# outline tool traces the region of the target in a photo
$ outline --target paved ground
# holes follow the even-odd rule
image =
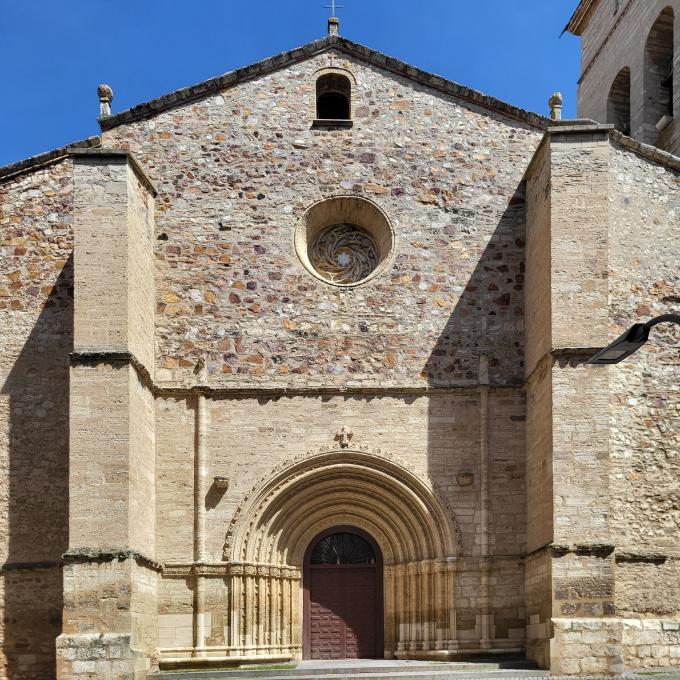
[[[375,667],[377,672],[381,667],[408,666],[421,666],[428,662],[404,660],[363,660],[348,659],[333,661],[318,661],[308,660],[295,663],[298,669],[312,670],[323,669],[331,666],[335,668],[346,668],[350,669],[358,667]],[[635,680],[680,680],[680,666],[671,668],[650,668],[626,671],[625,677]],[[512,661],[501,663],[504,668],[510,668],[514,665]],[[493,659],[478,661],[482,663],[494,663]],[[445,666],[446,664],[433,663],[434,668]],[[518,667],[518,678],[522,672]],[[521,662],[517,662],[517,667],[522,666]],[[593,677],[612,677],[610,676],[588,676]]]
[[[573,676],[550,676],[546,671],[537,671],[528,664],[520,662],[502,661],[496,659],[494,663],[500,663],[501,669],[493,671],[482,669],[475,671],[468,668],[462,668],[467,662],[451,663],[431,663],[420,661],[372,660],[302,661],[288,667],[289,677],[282,667],[261,667],[262,677],[271,680],[292,680],[291,676],[297,676],[334,679],[352,676],[369,678],[378,677],[404,678],[425,676],[429,670],[438,671],[437,676],[449,670],[453,671],[457,680],[537,680],[544,678],[551,680],[575,680]],[[240,671],[223,672],[215,671],[191,672],[168,672],[159,674],[161,678],[211,680],[211,678],[224,678],[241,676],[260,677],[254,673],[259,669],[251,666]],[[624,675],[625,680],[680,680],[680,667],[668,668],[660,667],[627,671]],[[612,676],[586,676],[577,680],[612,680]],[[480,666],[493,660],[478,660]],[[346,669],[347,676],[342,673],[338,673],[336,669]],[[326,675],[330,669],[335,669],[335,675]],[[361,675],[352,673],[358,669],[362,670]],[[453,667],[457,666],[462,667],[457,672]],[[388,672],[390,668],[395,669],[393,673]],[[398,673],[395,667],[399,667]]]
[[[404,660],[374,660],[345,659],[341,660],[328,661],[318,660],[308,660],[296,662],[296,667],[300,669],[311,670],[326,669],[330,667],[335,668],[347,668],[350,670],[353,668],[376,668],[377,672],[380,668],[389,667],[424,667],[422,666],[445,667],[448,665],[455,666],[455,663],[448,664],[444,661],[443,663],[422,661]],[[460,662],[463,663],[474,663],[472,662]]]
[[[672,668],[656,668],[642,669],[626,672],[625,676],[634,680],[680,680],[680,666]]]
[[[629,680],[680,680],[680,666],[672,668],[652,668],[627,671],[623,676]],[[351,669],[357,667],[365,667],[369,665],[376,668],[377,673],[381,667],[407,666],[423,666],[423,662],[388,660],[340,660],[332,662],[333,667]],[[302,661],[297,664],[297,668],[312,671],[329,667],[329,661]],[[612,680],[610,676],[589,676],[585,678],[583,677],[579,680]],[[525,680],[528,676],[521,668],[517,668],[517,672],[515,676],[518,680]],[[494,677],[491,673],[487,676],[482,672],[474,674],[478,680],[483,680],[486,676],[490,679]],[[514,665],[510,662],[502,664],[507,671]],[[567,678],[567,676],[551,676],[551,680],[556,679]],[[433,664],[435,668],[441,665]],[[506,680],[511,680],[506,675]],[[521,667],[521,663],[516,664]],[[572,676],[569,680],[574,680]]]

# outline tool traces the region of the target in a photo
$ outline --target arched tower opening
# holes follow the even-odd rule
[[[337,73],[329,73],[319,77],[316,82],[317,119],[322,120],[351,120],[351,82],[347,76]]]
[[[645,47],[644,72],[644,141],[653,144],[659,144],[659,140],[672,121],[674,108],[674,76],[673,69],[674,47],[674,10],[670,7],[666,7],[661,13],[650,31]]]
[[[610,90],[607,102],[607,122],[616,126],[616,129],[625,135],[629,136],[631,132],[631,72],[629,67],[625,67],[619,73],[615,79]]]

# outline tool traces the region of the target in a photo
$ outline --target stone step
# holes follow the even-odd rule
[[[345,669],[342,674],[336,675],[344,680],[386,680],[397,677],[401,680],[482,680],[538,678],[550,678],[550,673],[543,671],[519,670],[471,671],[457,670],[411,670],[401,671],[397,674],[387,671],[356,673],[349,669]],[[148,680],[154,680],[158,678],[165,680],[223,680],[227,678],[242,677],[238,675],[225,675],[218,671],[203,671],[201,672],[175,672],[147,675]],[[262,671],[246,676],[253,678],[265,678],[269,680],[317,680],[327,680],[330,675],[314,673],[290,676],[284,671],[279,671],[280,675],[269,675]]]
[[[162,672],[146,676],[148,680],[226,680],[236,678],[246,678],[273,680],[329,680],[329,676],[341,678],[345,680],[382,680],[397,677],[401,680],[426,680],[430,678],[437,680],[470,680],[516,678],[549,678],[549,672],[523,668],[501,669],[497,663],[462,663],[420,663],[404,665],[378,665],[362,666],[344,665],[320,667],[302,667],[287,669],[264,669],[181,671]]]

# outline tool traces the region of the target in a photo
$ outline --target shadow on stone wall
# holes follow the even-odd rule
[[[430,387],[475,386],[479,385],[479,363],[481,354],[488,357],[490,383],[494,385],[523,385],[524,335],[525,199],[523,184],[514,194],[486,245],[479,256],[474,270],[467,280],[464,291],[449,318],[444,330],[436,340],[424,368]],[[451,228],[454,232],[472,234],[479,232],[479,239],[483,240],[487,227],[476,223],[480,217],[473,211],[465,210],[453,218]],[[455,251],[448,264],[452,270],[463,268],[455,260],[459,251]],[[447,233],[442,233],[441,238],[447,240]]]
[[[480,383],[490,383],[488,418],[490,435],[489,454],[490,502],[488,506],[489,554],[508,554],[519,553],[515,536],[521,536],[525,518],[524,495],[524,398],[520,391],[524,375],[524,323],[525,197],[523,183],[510,199],[490,238],[488,224],[483,224],[478,213],[467,209],[454,216],[450,226],[443,229],[441,239],[465,237],[465,243],[489,239],[477,255],[474,269],[465,282],[465,287],[442,332],[432,344],[433,349],[423,368],[432,393],[428,415],[428,472],[441,498],[454,508],[461,533],[460,548],[462,557],[480,558],[480,488],[481,406]],[[499,594],[509,606],[494,611],[493,592],[488,613],[495,614],[495,637],[507,639],[509,628],[524,628],[523,579],[520,566],[514,565],[515,576],[494,574],[500,589]],[[458,574],[458,631],[467,631],[473,643],[480,633],[478,616],[484,608],[479,571],[473,570]],[[448,263],[449,271],[461,270],[467,263],[455,262],[455,253]],[[487,367],[480,370],[482,356]],[[495,390],[498,386],[515,390]]]
[[[68,542],[69,430],[69,354],[73,345],[73,264],[71,255],[56,282],[0,392],[9,402],[9,517],[8,558],[1,571],[4,591],[4,645],[6,675],[9,680],[48,680],[56,676],[55,641],[61,630],[63,595],[61,556],[66,551]]]

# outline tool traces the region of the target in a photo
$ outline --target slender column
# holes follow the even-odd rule
[[[298,648],[301,644],[302,633],[301,628],[301,613],[300,609],[301,601],[301,582],[299,574],[296,570],[291,569],[291,599],[290,603],[291,619],[291,645]]]
[[[268,642],[272,653],[277,653],[280,651],[279,647],[278,632],[279,626],[277,626],[279,614],[279,585],[280,573],[278,568],[272,568],[271,572],[269,598],[269,625]]]
[[[437,635],[437,613],[438,609],[437,594],[437,568],[434,560],[429,562],[428,585],[428,599],[429,603],[428,610],[429,619],[428,624],[428,641],[429,639],[428,649],[432,650],[436,648],[435,644]]]
[[[231,600],[232,604],[231,611],[231,641],[232,653],[237,656],[242,653],[243,641],[243,626],[242,613],[244,609],[243,578],[243,568],[239,565],[238,567],[234,567],[231,580]]]
[[[419,600],[418,581],[419,563],[412,563],[408,565],[408,580],[409,584],[408,591],[408,596],[411,629],[409,639],[409,650],[414,651],[418,650],[419,630],[418,605]]]
[[[430,635],[431,615],[432,606],[430,594],[430,583],[431,573],[430,569],[431,565],[430,561],[422,561],[420,571],[420,596],[419,600],[420,620],[420,635],[421,649],[425,651],[430,650],[430,643],[431,639]]]
[[[260,568],[257,580],[258,584],[258,600],[257,623],[257,637],[256,644],[258,648],[258,653],[263,654],[267,651],[265,648],[268,643],[266,636],[266,608],[267,586],[267,578],[262,572],[262,568]]]
[[[385,592],[384,615],[384,644],[385,650],[393,651],[395,636],[395,607],[394,568],[391,564],[384,567],[384,586]]]
[[[248,654],[252,653],[255,645],[255,633],[257,624],[256,615],[257,617],[256,584],[256,569],[254,565],[248,564],[245,568],[245,602],[244,613],[245,653]]]
[[[406,618],[407,605],[404,590],[403,565],[399,564],[394,566],[395,588],[395,652],[404,650],[405,648],[403,644],[406,634],[404,629]]]
[[[205,563],[206,559],[205,534],[205,508],[206,484],[206,460],[207,456],[206,443],[206,398],[204,394],[197,394],[195,434],[194,496],[194,561],[199,565]],[[199,568],[195,572],[194,627],[194,650],[202,650],[205,645],[206,632],[205,617],[205,580]]]
[[[397,651],[402,652],[406,651],[409,633],[408,629],[409,625],[408,580],[406,573],[406,565],[400,564],[397,568],[397,587],[398,617],[397,640]]]
[[[454,650],[458,649],[457,629],[456,592],[456,581],[457,565],[455,561],[451,560],[447,560],[447,571],[446,575],[447,583],[447,605],[449,608],[449,618],[448,616],[449,629],[448,636],[449,634],[448,650]]]
[[[446,566],[445,562],[441,560],[437,560],[434,569],[434,576],[435,580],[434,587],[434,596],[435,604],[434,608],[435,628],[435,649],[440,650],[445,649],[445,643],[447,634],[448,622],[448,610],[446,600]]]
[[[290,576],[286,571],[283,576],[282,583],[282,623],[281,627],[282,631],[282,648],[283,653],[289,651],[291,644],[291,633],[292,631],[290,606],[291,600],[291,581]]]
[[[484,566],[480,573],[480,610],[481,614],[480,629],[480,648],[485,649],[491,648],[492,644],[490,626],[490,596],[488,572],[486,566],[489,555],[489,414],[488,360],[486,356],[481,356],[480,361],[480,503],[481,543],[481,562]]]

